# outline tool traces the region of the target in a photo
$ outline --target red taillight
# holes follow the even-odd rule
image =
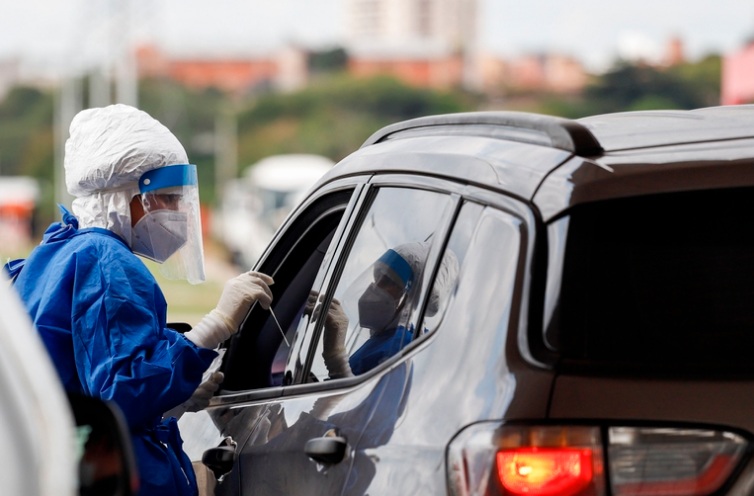
[[[563,448],[541,448],[531,447],[500,450],[497,454],[497,473],[501,484],[507,494],[518,496],[528,495],[533,496],[576,496],[591,485],[593,481],[593,454],[591,449]]]
[[[488,422],[474,425],[462,431],[450,445],[448,453],[449,485],[453,494],[459,496],[605,496],[605,485],[601,429],[589,426],[542,426],[510,425]]]

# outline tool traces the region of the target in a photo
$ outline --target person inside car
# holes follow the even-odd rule
[[[203,408],[223,377],[218,373],[210,375],[209,383],[201,384],[202,375],[217,355],[213,349],[236,332],[255,300],[268,309],[272,299],[270,276],[250,271],[227,281],[216,307],[184,335],[166,326],[167,304],[158,283],[137,254],[157,262],[168,276],[198,283],[204,279],[203,255],[196,166],[189,164],[184,148],[168,129],[143,111],[122,104],[82,111],[73,118],[64,161],[67,190],[73,195],[72,214],[62,206],[62,222],[49,226],[41,242],[26,259],[7,267],[15,278],[15,286],[33,320],[68,391],[115,401],[123,412],[131,432],[139,472],[141,496],[192,495],[197,493],[195,474],[183,448],[175,417],[163,414],[184,404],[181,410]]]

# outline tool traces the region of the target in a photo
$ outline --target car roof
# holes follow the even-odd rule
[[[477,134],[524,141],[563,149],[584,157],[597,156],[615,151],[754,137],[754,105],[741,105],[702,108],[694,110],[664,110],[623,112],[597,115],[574,120],[553,116],[523,112],[503,111],[457,113],[417,118],[386,126],[370,136],[362,146],[367,146],[412,131],[415,136],[421,132],[428,133],[433,129],[456,127],[457,133],[463,127],[477,126]]]
[[[694,110],[644,111],[614,113],[574,119],[522,112],[499,111],[471,112],[422,117],[392,124],[377,131],[365,141],[361,148],[338,164],[324,180],[351,174],[375,172],[410,172],[448,177],[466,183],[490,187],[527,200],[539,209],[545,221],[556,217],[573,205],[598,200],[664,192],[748,185],[754,185],[754,105],[712,107]],[[463,156],[463,167],[458,166],[458,156]]]
[[[730,106],[712,107],[693,110],[666,110],[625,112],[588,117],[577,120],[593,133],[606,154],[621,150],[632,150],[646,148],[741,139],[754,137],[754,106],[750,105]]]

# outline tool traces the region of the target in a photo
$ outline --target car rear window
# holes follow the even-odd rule
[[[754,370],[754,188],[667,194],[609,201],[576,207],[565,221],[567,233],[557,309],[548,334],[551,346],[557,348],[565,362],[580,366],[678,374],[699,372],[706,375],[751,374]]]

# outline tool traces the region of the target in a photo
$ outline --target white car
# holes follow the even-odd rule
[[[10,285],[4,273],[0,272],[0,300],[2,307],[0,315],[0,403],[0,477],[2,494],[21,496],[128,495],[134,492],[137,484],[129,440],[118,412],[110,405],[91,398],[79,397],[67,397],[44,347],[19,298]],[[115,462],[116,470],[105,474],[106,460]],[[104,441],[105,451],[95,447],[94,442]]]

